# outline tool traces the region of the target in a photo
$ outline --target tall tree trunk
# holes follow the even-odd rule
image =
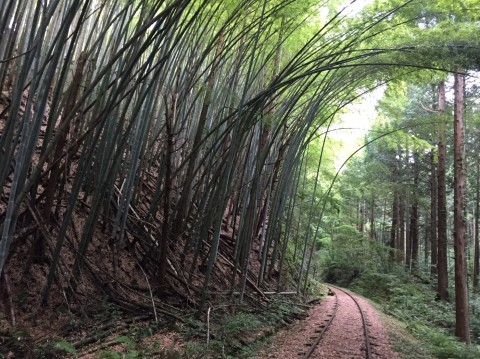
[[[405,231],[406,236],[405,261],[406,266],[408,270],[410,270],[412,265],[412,238],[413,234],[411,230],[412,222],[414,221],[413,219],[413,215],[412,213],[413,207],[411,208],[407,207],[405,212],[407,217],[406,220],[407,220],[406,224],[408,228],[407,227]]]
[[[437,188],[435,158],[433,150],[430,154],[431,164],[431,199],[430,222],[431,256],[431,274],[435,276],[437,269],[437,252],[438,248],[437,239]]]
[[[429,257],[431,250],[430,251],[431,244],[431,240],[430,236],[431,232],[431,223],[428,222],[429,213],[428,210],[425,210],[424,217],[425,226],[424,251],[424,261],[425,265],[427,265],[429,261]]]
[[[358,197],[356,200],[356,226],[358,231],[360,231],[360,224],[359,226],[360,220],[360,203]]]
[[[474,231],[474,253],[473,276],[473,290],[475,293],[478,291],[479,275],[480,253],[479,242],[479,223],[480,213],[479,215],[480,207],[480,167],[477,159],[476,168],[476,195],[475,208]]]
[[[445,138],[445,123],[443,117],[445,109],[445,85],[443,81],[439,85],[439,90],[438,108],[440,115],[438,150],[438,179],[437,183],[438,187],[438,212],[437,216],[438,220],[438,237],[437,278],[437,289],[438,295],[441,300],[449,300],[448,285],[447,245],[447,224],[446,201],[446,188],[445,179],[446,167],[445,163],[446,159]]]
[[[419,245],[418,238],[418,206],[415,201],[412,203],[410,215],[409,236],[409,266],[410,268],[414,268],[417,266],[418,256],[418,249]]]
[[[363,234],[364,230],[364,214],[365,216],[364,209],[364,199],[362,194],[362,198],[359,200],[358,205],[358,212],[357,210],[358,215],[358,219],[357,228],[359,232]]]
[[[372,192],[371,196],[370,221],[370,229],[369,238],[372,240],[374,240],[376,236],[375,233],[375,199],[373,191]]]
[[[387,210],[386,206],[387,200],[386,197],[382,206],[382,221],[380,231],[380,240],[381,244],[385,245],[386,244],[386,240],[384,236],[385,229],[386,225],[386,218]]]
[[[464,212],[464,206],[466,178],[464,167],[464,118],[463,114],[464,102],[464,75],[457,70],[455,77],[454,92],[455,92],[454,115],[454,240],[455,262],[455,293],[456,315],[456,326],[455,335],[468,344],[470,343],[470,333],[468,315],[469,311],[468,304],[467,272],[466,249],[467,248],[465,234],[466,230]]]
[[[393,265],[394,260],[398,261],[398,252],[396,256],[394,250],[395,249],[397,249],[398,243],[398,224],[399,226],[398,219],[399,215],[398,214],[399,210],[398,201],[398,195],[395,191],[394,195],[392,207],[392,220],[390,236],[390,247],[392,248],[391,257],[391,261]]]
[[[404,205],[403,201],[399,197],[398,202],[398,206],[396,214],[397,218],[397,223],[398,223],[396,231],[397,233],[397,242],[396,246],[397,252],[397,263],[401,264],[405,262],[405,222],[404,209]]]
[[[417,195],[415,192],[418,186],[419,178],[418,160],[418,156],[415,152],[413,155],[414,161],[413,165],[414,167],[414,181],[413,185],[414,189],[412,201],[411,214],[410,222],[411,258],[411,267],[416,269],[418,262],[419,243],[418,232],[418,202]]]

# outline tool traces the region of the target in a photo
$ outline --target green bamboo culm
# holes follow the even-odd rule
[[[0,177],[2,198],[7,198],[5,210],[1,215],[0,272],[15,251],[10,247],[19,234],[19,219],[31,220],[26,204],[40,210],[47,229],[30,243],[32,256],[48,268],[41,301],[45,306],[56,283],[66,283],[68,295],[74,296],[81,286],[85,269],[94,272],[89,261],[93,246],[108,250],[107,266],[97,269],[96,277],[104,280],[117,275],[119,257],[125,253],[141,262],[157,296],[165,296],[179,284],[188,292],[193,281],[201,295],[196,308],[202,313],[211,291],[220,282],[244,300],[248,288],[263,289],[278,272],[277,287],[281,288],[284,271],[293,271],[298,292],[307,287],[314,250],[328,193],[315,184],[303,228],[299,228],[300,193],[307,180],[306,165],[309,146],[320,137],[323,142],[314,181],[321,181],[329,128],[336,115],[363,92],[379,84],[372,74],[388,77],[393,62],[386,57],[397,50],[365,47],[362,41],[388,30],[380,23],[396,9],[379,17],[348,25],[344,11],[338,11],[328,19],[319,17],[315,0],[305,0],[303,7],[293,0],[146,0],[54,0],[47,3],[6,0],[0,8],[0,31],[4,34],[0,46],[0,81],[8,103],[1,112]],[[220,258],[230,266],[231,275],[225,279],[216,269]],[[295,247],[293,266],[287,266],[291,245]],[[259,261],[258,273],[252,273],[253,261]],[[231,234],[231,243],[225,244],[225,231]],[[75,227],[75,219],[82,218],[80,228]],[[67,261],[63,254],[66,250],[72,255]]]

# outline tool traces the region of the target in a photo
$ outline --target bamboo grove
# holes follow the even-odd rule
[[[3,272],[2,282],[27,280],[34,267],[42,268],[40,303],[47,306],[53,290],[74,299],[92,283],[125,308],[137,308],[149,294],[143,289],[147,284],[156,298],[173,294],[202,311],[212,290],[226,290],[243,295],[286,288],[292,269],[285,260],[288,243],[294,235],[293,216],[306,149],[315,138],[325,142],[335,114],[362,93],[386,80],[393,62],[382,56],[392,50],[369,48],[364,41],[389,30],[383,22],[396,10],[385,11],[359,24],[349,21],[343,10],[320,16],[322,6],[312,1],[270,0],[219,1],[215,0],[53,0],[45,2],[2,0],[0,4],[0,81],[2,88],[0,107],[0,214],[1,218],[0,268]],[[298,291],[306,290],[315,243],[315,234],[305,237],[296,255],[302,260],[294,278]],[[124,275],[141,271],[146,283],[130,283]],[[20,260],[23,264],[22,274],[9,271],[9,263]],[[321,213],[311,212],[309,223],[320,223]]]

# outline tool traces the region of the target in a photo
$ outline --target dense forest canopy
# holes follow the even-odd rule
[[[305,295],[321,274],[329,280],[352,280],[364,270],[392,271],[399,266],[408,271],[427,273],[438,281],[438,298],[448,301],[453,294],[457,301],[457,336],[469,343],[467,275],[472,272],[473,290],[478,290],[478,234],[479,202],[478,131],[479,4],[477,0],[453,1],[372,1],[361,7],[358,2],[299,0],[52,0],[48,1],[8,0],[0,1],[0,219],[0,270],[5,309],[13,306],[11,299],[20,293],[26,296],[25,307],[41,310],[67,302],[73,306],[99,294],[127,310],[167,311],[167,305],[193,308],[200,316],[216,293],[228,292],[233,302],[247,297],[266,302],[265,292],[290,290]],[[379,87],[384,92],[376,107],[375,123],[360,146],[343,165],[336,162],[342,139],[334,135],[340,117],[357,101]],[[455,292],[448,288],[449,269],[455,267]],[[14,326],[14,310],[5,310]],[[449,257],[455,242],[455,260]]]

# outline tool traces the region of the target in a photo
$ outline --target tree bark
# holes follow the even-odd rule
[[[438,133],[439,134],[438,149],[438,172],[437,170],[438,180],[438,212],[437,216],[438,220],[438,237],[437,278],[437,289],[438,295],[441,300],[449,300],[448,285],[447,247],[447,224],[446,201],[446,188],[445,179],[446,167],[445,163],[446,159],[445,138],[445,125],[443,117],[445,109],[445,85],[443,81],[439,85],[439,90],[438,109],[441,116]]]
[[[375,229],[375,197],[373,191],[372,192],[371,196],[370,215],[370,229],[369,236],[371,240],[374,240],[376,236]]]
[[[480,167],[477,159],[476,168],[476,199],[475,203],[474,234],[474,254],[473,277],[473,290],[475,293],[478,292],[479,275],[480,254],[479,247],[479,223],[480,213],[479,215],[480,207]]]
[[[385,232],[386,222],[387,208],[386,203],[387,205],[387,200],[385,197],[383,205],[381,206],[382,216],[382,221],[380,231],[380,243],[383,245],[387,244],[386,243]]]
[[[432,151],[430,155],[431,161],[431,203],[430,218],[431,224],[430,228],[431,250],[431,274],[435,276],[437,269],[437,250],[438,246],[437,243],[437,193],[436,168],[435,163],[434,152]]]
[[[419,247],[418,228],[418,200],[415,192],[413,194],[411,211],[410,224],[411,263],[412,269],[417,267]],[[414,182],[413,186],[414,192],[418,186],[419,178],[418,160],[418,156],[415,152],[413,155],[414,161],[413,165],[414,167]]]
[[[418,234],[418,205],[414,199],[411,209],[410,224],[410,232],[409,230],[410,238],[410,262],[411,268],[417,268],[418,256],[419,243]]]
[[[406,239],[405,244],[405,261],[406,267],[409,271],[411,267],[412,253],[412,231],[411,233],[412,219],[413,216],[412,211],[413,207],[410,207],[410,206],[409,202],[403,212],[405,217],[405,223],[406,227],[405,232]]]
[[[408,244],[408,240],[407,235],[409,228],[408,224],[406,220],[405,209],[409,206],[404,196],[403,199],[399,204],[398,221],[399,225],[398,232],[398,263],[406,263],[408,256],[408,252],[407,248]]]
[[[398,253],[395,255],[394,249],[397,249],[398,245],[398,227],[399,223],[398,221],[399,213],[398,215],[399,210],[398,201],[398,195],[395,191],[392,207],[392,220],[390,238],[390,247],[392,248],[391,257],[391,259],[390,257],[392,263],[393,263],[395,259],[398,263]]]
[[[468,344],[470,343],[470,333],[468,315],[469,311],[468,304],[467,272],[466,249],[467,248],[465,234],[466,230],[464,213],[466,177],[464,167],[464,118],[463,114],[464,102],[464,76],[458,69],[455,75],[455,80],[454,89],[455,93],[454,114],[454,240],[455,262],[455,294],[456,316],[456,326],[455,335]]]
[[[363,194],[361,199],[358,203],[358,212],[357,210],[358,215],[358,219],[357,228],[359,232],[363,234],[364,232],[364,223],[365,219],[364,218],[365,214],[364,207],[364,199]]]
[[[424,260],[425,266],[429,261],[429,257],[431,250],[430,251],[431,244],[431,240],[430,236],[431,232],[431,224],[428,220],[429,214],[428,210],[425,210],[424,217],[425,226],[424,247]]]

